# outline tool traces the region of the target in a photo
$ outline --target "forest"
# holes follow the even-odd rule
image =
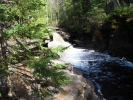
[[[52,31],[55,31],[55,28],[50,27],[56,27],[63,28],[67,29],[70,33],[71,37],[71,43],[75,38],[85,43],[89,38],[91,42],[94,36],[99,40],[94,43],[94,48],[101,50],[109,50],[111,55],[116,55],[120,52],[119,56],[122,56],[123,52],[112,48],[116,48],[113,43],[120,39],[124,39],[121,41],[127,41],[127,44],[122,44],[128,46],[129,44],[128,48],[132,48],[128,52],[132,53],[130,54],[124,54],[129,60],[133,61],[133,56],[129,57],[129,55],[133,54],[132,52],[133,48],[133,33],[133,0],[0,0],[0,97],[3,100],[19,100],[27,97],[27,91],[28,89],[32,90],[32,93],[43,100],[48,96],[51,95],[46,89],[49,85],[60,89],[60,86],[70,81],[70,78],[66,76],[64,72],[58,70],[62,68],[61,65],[53,65],[49,60],[58,59],[59,57],[58,52],[66,49],[60,45],[58,48],[49,48],[43,45],[46,44],[44,40],[50,37]],[[108,43],[112,40],[111,36],[116,36],[112,43]],[[121,34],[118,36],[114,35],[118,33]],[[126,37],[122,35],[126,32]],[[122,50],[125,51],[125,49]]]

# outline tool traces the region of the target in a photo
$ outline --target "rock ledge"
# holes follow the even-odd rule
[[[64,91],[65,92],[60,92],[60,93],[54,96],[54,98],[50,99],[46,99],[49,100],[100,100],[100,99],[96,94],[94,91],[94,86],[91,81],[88,81],[90,80],[84,78],[82,72],[83,71],[78,70],[80,69],[74,68],[73,67],[74,66],[68,65],[68,68],[72,67],[72,68],[72,70],[67,69],[63,70],[66,74],[68,76],[72,79],[72,82],[69,82],[67,85],[63,86],[62,87]],[[65,63],[65,62],[58,60],[60,61],[54,61],[52,62],[60,64]]]

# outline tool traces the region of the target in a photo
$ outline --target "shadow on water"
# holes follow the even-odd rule
[[[96,69],[95,67],[93,70],[95,69],[96,70],[98,69],[100,71],[94,71],[96,72],[90,71],[90,73],[86,73],[84,74],[85,76],[86,77],[93,81],[97,86],[98,92],[100,92],[101,95],[108,100],[132,100],[133,98],[133,91],[132,93],[133,85],[133,81],[132,83],[133,75],[133,68],[132,68],[127,65],[121,65],[123,61],[119,60],[115,60],[117,61],[110,61],[101,63],[101,65],[97,66],[98,68]]]
[[[114,61],[112,62],[106,62],[104,63],[100,66],[101,72],[98,73],[98,75],[100,79],[95,80],[96,82],[100,84],[102,88],[101,87],[101,92],[103,93],[105,98],[108,100],[132,100],[133,98],[133,81],[132,83],[133,75],[133,68],[126,66],[128,65],[123,66],[118,62]]]

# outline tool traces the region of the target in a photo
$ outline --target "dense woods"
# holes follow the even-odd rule
[[[48,12],[49,10],[48,16],[49,22],[52,22],[56,21],[56,25],[61,26],[59,27],[64,27],[70,30],[72,34],[70,34],[75,36],[78,40],[84,41],[85,39],[81,37],[90,37],[91,40],[95,31],[96,30],[100,30],[104,38],[103,39],[106,45],[106,48],[109,48],[108,43],[109,39],[108,32],[110,35],[114,33],[118,33],[118,30],[124,29],[126,24],[126,27],[128,28],[125,29],[128,33],[130,39],[130,43],[132,44],[132,40],[131,39],[133,36],[131,35],[133,19],[132,20],[133,12],[132,6],[133,8],[133,1],[131,0],[88,0],[66,0],[59,0],[55,1],[52,1],[48,2],[49,7]]]
[[[125,13],[128,16],[132,16],[132,9],[130,9],[132,5],[133,1],[131,0],[125,1],[127,0],[90,0],[84,0],[86,1],[80,0],[76,0],[78,1],[72,0],[53,0],[55,1],[50,0],[49,5],[49,12],[48,16],[50,22],[50,20],[56,20],[52,18],[56,18],[58,21],[58,25],[67,27],[71,29],[73,31],[75,31],[80,32],[78,31],[90,32],[92,28],[97,28],[99,25],[101,23],[108,19],[109,17],[116,12],[121,14]],[[115,10],[115,12],[113,11]],[[117,9],[117,12],[116,11]]]
[[[62,47],[56,48],[49,48],[42,46],[46,43],[42,41],[49,37],[54,29],[48,28],[51,26],[55,26],[64,27],[71,31],[78,39],[86,34],[92,38],[95,30],[100,30],[103,36],[102,37],[106,45],[106,50],[110,47],[108,43],[109,39],[108,34],[111,35],[115,33],[119,32],[124,29],[127,31],[129,38],[131,44],[133,45],[133,37],[132,33],[133,29],[133,0],[0,0],[0,80],[6,79],[6,81],[0,84],[4,86],[0,86],[0,97],[6,100],[9,98],[22,98],[26,98],[28,94],[27,93],[27,89],[31,89],[33,94],[39,97],[44,99],[50,93],[46,89],[47,86],[51,85],[59,89],[62,84],[66,84],[70,79],[62,72],[58,70],[58,66],[55,67],[50,61],[52,59],[56,59],[59,57],[57,53],[65,48]],[[17,92],[22,90],[25,91],[25,95],[21,95],[23,94]],[[27,69],[27,73],[23,73],[21,70]],[[100,35],[96,35],[99,37],[100,39]],[[19,81],[13,81],[18,80]]]

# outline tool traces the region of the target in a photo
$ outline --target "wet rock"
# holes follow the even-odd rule
[[[91,92],[92,94],[91,88],[86,88],[84,94],[84,99],[89,100],[91,100]]]
[[[93,91],[95,90],[95,86],[94,85],[90,80],[86,79],[87,83],[87,87],[91,88],[92,92]]]
[[[98,96],[94,93],[93,94],[91,97],[91,100],[100,100]]]
[[[83,77],[82,71],[76,68],[73,68],[73,73],[78,75],[82,75]]]

